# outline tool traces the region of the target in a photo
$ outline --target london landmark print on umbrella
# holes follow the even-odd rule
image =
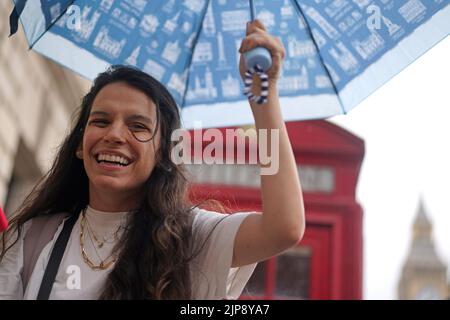
[[[14,17],[20,16],[30,47],[91,80],[111,64],[133,65],[152,75],[168,87],[181,109],[185,127],[191,128],[195,121],[201,121],[203,127],[225,126],[247,124],[253,121],[238,70],[239,55],[238,50],[250,17],[249,0],[71,0],[15,0],[16,8],[12,15],[11,25],[14,32]],[[349,111],[379,87],[450,33],[450,0],[254,0],[256,15],[265,25],[269,32],[282,40],[287,52],[279,85],[280,100],[285,120],[324,118]]]

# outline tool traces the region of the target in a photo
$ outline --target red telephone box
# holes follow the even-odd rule
[[[264,299],[362,299],[362,218],[363,212],[355,197],[356,186],[364,153],[364,141],[347,131],[329,122],[322,120],[313,121],[291,122],[287,123],[287,127],[299,171],[304,196],[306,219],[306,230],[302,241],[295,247],[278,256],[259,263],[241,298]],[[192,165],[194,178],[198,180],[191,190],[191,194],[196,199],[212,198],[224,203],[231,211],[261,211],[261,200],[256,167],[249,165]],[[223,134],[226,129],[221,127]],[[203,143],[203,148],[209,143]]]

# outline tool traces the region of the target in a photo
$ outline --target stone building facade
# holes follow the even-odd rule
[[[12,1],[0,1],[0,204],[8,215],[12,213],[19,203],[41,176],[49,169],[57,148],[63,136],[68,132],[74,112],[80,103],[83,94],[89,87],[90,83],[29,49],[21,26],[13,37],[9,38],[9,15],[12,9]]]

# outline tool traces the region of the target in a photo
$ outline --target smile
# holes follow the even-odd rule
[[[128,166],[131,162],[131,160],[125,157],[116,155],[99,153],[96,157],[95,156],[97,163],[101,164],[105,164],[115,166],[124,167]]]

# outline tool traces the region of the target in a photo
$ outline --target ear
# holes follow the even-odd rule
[[[80,144],[78,148],[77,149],[76,153],[76,157],[82,160],[83,158],[83,152],[81,144]]]

